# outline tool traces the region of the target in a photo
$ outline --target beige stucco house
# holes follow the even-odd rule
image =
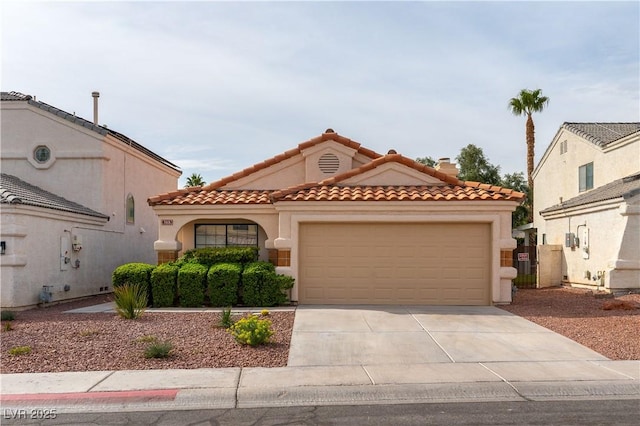
[[[111,274],[118,265],[133,261],[156,263],[156,255],[152,247],[158,231],[157,217],[146,202],[148,196],[175,189],[181,172],[176,166],[124,135],[97,124],[97,93],[94,94],[95,110],[94,122],[83,119],[21,93],[1,92],[1,138],[0,165],[2,172],[0,187],[0,202],[2,254],[0,260],[2,279],[1,306],[14,308],[33,305],[48,296],[53,302],[111,291]]]
[[[457,167],[443,160],[434,170],[396,153],[381,155],[329,129],[325,133],[281,154],[206,186],[183,189],[151,197],[149,201],[159,219],[159,238],[154,244],[160,263],[173,260],[186,250],[196,247],[243,245],[259,247],[262,259],[276,263],[278,272],[295,277],[291,299],[302,304],[409,304],[484,305],[511,302],[511,281],[516,272],[511,266],[511,251],[517,244],[511,236],[511,213],[523,198],[523,194],[499,187],[457,180]]]
[[[539,254],[539,287],[564,284],[598,287],[611,291],[619,289],[640,288],[640,123],[563,123],[534,171],[534,207],[536,212],[534,222],[538,234]]]

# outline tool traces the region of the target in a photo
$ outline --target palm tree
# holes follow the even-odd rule
[[[534,123],[532,117],[532,112],[542,112],[549,102],[549,98],[545,96],[541,96],[542,90],[538,89],[533,90],[523,89],[520,92],[518,97],[512,98],[509,102],[509,107],[512,113],[517,116],[527,114],[526,129],[527,159],[527,173],[529,190],[533,191],[533,186],[532,175],[534,167],[535,143],[535,132]]]
[[[189,177],[187,178],[185,187],[189,187],[204,186],[206,182],[205,182],[200,174],[194,173]]]

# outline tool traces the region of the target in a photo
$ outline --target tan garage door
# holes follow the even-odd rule
[[[470,223],[415,223],[405,224],[371,223],[306,223],[300,225],[299,242],[300,251],[299,264],[299,304],[380,304],[489,305],[491,300],[490,281],[490,225]]]

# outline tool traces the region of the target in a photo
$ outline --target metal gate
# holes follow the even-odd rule
[[[536,288],[537,278],[537,251],[535,245],[520,245],[515,249],[513,251],[513,265],[517,270],[517,276],[513,281],[518,288]]]

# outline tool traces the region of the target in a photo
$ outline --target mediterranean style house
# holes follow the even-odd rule
[[[160,263],[174,260],[186,250],[201,247],[252,246],[259,248],[261,258],[275,263],[278,272],[296,278],[290,299],[301,304],[410,304],[483,305],[511,302],[511,281],[517,274],[510,261],[517,242],[511,237],[511,213],[524,198],[522,193],[481,183],[459,181],[456,166],[444,159],[433,169],[392,151],[381,155],[327,128],[324,133],[274,157],[205,186],[182,189],[153,196],[148,200],[159,219],[159,239],[153,243]]]
[[[149,196],[177,188],[180,169],[127,136],[97,124],[97,104],[98,92],[94,92],[94,122],[86,120],[19,92],[1,92],[1,140],[0,165],[2,172],[0,183],[1,251],[0,261],[2,278],[1,308],[31,306],[41,302],[57,301],[93,295],[111,291],[111,274],[118,265],[134,261],[155,263],[156,257],[153,246],[158,230],[158,220],[146,201]]]
[[[542,287],[565,283],[577,286],[587,286],[610,291],[640,288],[640,123],[563,123],[534,171],[534,226],[538,233],[539,271],[538,285]]]

